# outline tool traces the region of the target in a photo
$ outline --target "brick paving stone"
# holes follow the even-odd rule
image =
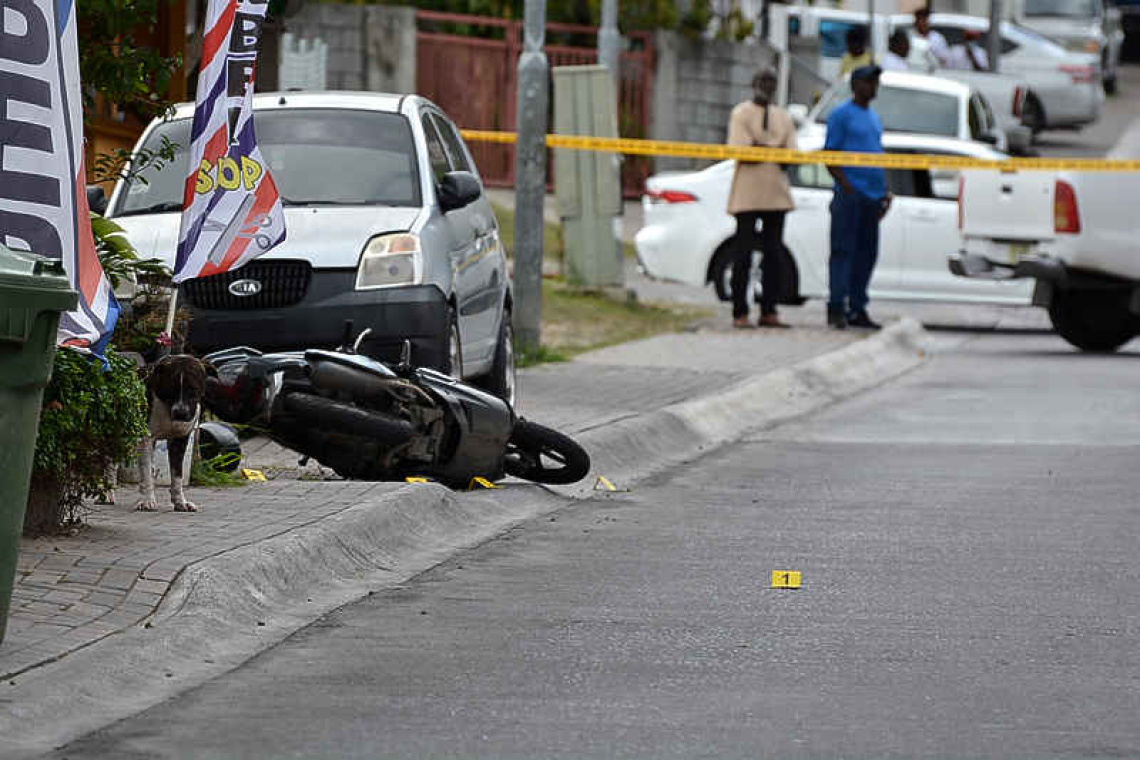
[[[145,608],[150,611],[157,607],[164,594],[133,590],[126,596],[125,605],[138,605]]]
[[[163,595],[169,588],[169,584],[163,581],[151,580],[144,578],[140,578],[136,583],[134,587],[134,591],[148,592]]]
[[[133,569],[127,568],[123,569],[117,568],[109,569],[101,579],[98,584],[100,588],[113,589],[129,590],[139,578],[139,573]]]
[[[115,608],[124,601],[126,595],[125,592],[115,592],[103,590],[93,591],[86,596],[83,601],[94,606],[100,606],[110,608]]]

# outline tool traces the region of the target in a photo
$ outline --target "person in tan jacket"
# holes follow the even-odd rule
[[[782,278],[783,232],[786,213],[794,208],[787,177],[782,167],[777,163],[737,161],[727,209],[737,220],[737,231],[730,244],[734,261],[731,281],[734,327],[749,328],[747,293],[751,271],[752,251],[759,249],[763,253],[760,327],[788,327],[778,319],[777,306]],[[738,104],[731,113],[728,131],[728,145],[797,149],[795,124],[787,112],[771,102],[777,86],[776,72],[770,68],[758,70],[753,79],[754,99]],[[757,221],[763,225],[757,233]]]

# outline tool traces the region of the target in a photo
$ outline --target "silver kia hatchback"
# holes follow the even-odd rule
[[[283,199],[288,235],[282,244],[236,271],[182,282],[178,299],[194,313],[188,338],[192,351],[203,352],[240,344],[273,351],[338,345],[350,321],[354,332],[372,329],[360,346],[363,353],[392,362],[398,359],[405,340],[412,342],[412,362],[476,381],[498,395],[514,402],[515,379],[509,274],[497,223],[470,152],[456,127],[438,106],[419,96],[356,92],[288,92],[255,95],[255,128],[259,145]],[[179,104],[170,118],[154,120],[141,137],[135,150],[158,150],[167,139],[177,146],[177,160],[117,183],[105,213],[123,227],[140,254],[174,265],[194,104]]]

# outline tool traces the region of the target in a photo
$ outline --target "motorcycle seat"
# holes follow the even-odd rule
[[[397,378],[397,374],[385,364],[369,357],[356,354],[347,354],[334,351],[315,349],[305,350],[305,358],[309,363],[313,363],[325,361],[356,370],[384,379]]]

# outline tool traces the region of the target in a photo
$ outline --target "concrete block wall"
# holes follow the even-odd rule
[[[321,4],[306,4],[300,12],[287,20],[285,30],[297,38],[322,41],[327,47],[326,87],[331,90],[363,90],[385,92],[413,92],[415,88],[416,50],[415,9],[409,7]]]
[[[653,115],[650,132],[653,139],[714,143],[722,143],[726,140],[728,116],[736,104],[751,97],[751,77],[758,67],[775,63],[774,51],[762,42],[737,43],[721,40],[690,40],[674,32],[660,31],[655,34],[657,68],[654,80]],[[698,168],[709,163],[691,159],[659,157],[655,160],[655,171],[684,170]]]

